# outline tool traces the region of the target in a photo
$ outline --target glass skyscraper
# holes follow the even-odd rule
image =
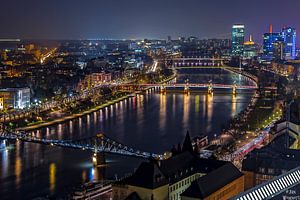
[[[263,44],[264,60],[273,60],[274,58],[274,44],[277,42],[282,41],[282,37],[280,33],[275,33],[271,32],[269,33],[265,33],[263,39]]]
[[[281,32],[277,33],[273,33],[272,28],[272,26],[270,26],[270,32],[264,34],[263,49],[264,54],[262,58],[262,60],[266,61],[270,61],[276,59],[281,60],[286,59],[284,60],[295,59],[296,57],[296,30],[293,28],[289,27],[283,28]]]
[[[235,56],[242,56],[244,51],[244,44],[245,30],[245,26],[241,24],[236,24],[232,26],[232,55]]]
[[[283,52],[285,60],[291,59],[295,59],[296,57],[296,31],[295,29],[290,27],[287,27],[282,29],[282,36],[284,44],[284,52]]]

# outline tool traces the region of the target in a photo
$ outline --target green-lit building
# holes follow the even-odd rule
[[[245,30],[245,26],[241,24],[236,24],[232,26],[232,55],[235,56],[242,56],[244,51],[244,44]]]

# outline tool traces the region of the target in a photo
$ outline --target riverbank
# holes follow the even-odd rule
[[[283,114],[283,110],[282,108],[283,102],[271,93],[265,92],[258,88],[257,92],[252,98],[250,104],[236,117],[232,121],[229,128],[222,133],[219,138],[230,138],[227,143],[222,142],[222,139],[216,140],[214,144],[218,149],[216,156],[220,159],[223,159],[233,161],[234,159],[236,165],[240,168],[241,164],[240,159],[259,145],[252,142],[261,137],[261,134],[268,128],[273,126],[276,122],[276,121],[280,120]],[[256,75],[247,72],[243,72],[242,76],[243,75],[253,80],[258,86],[258,81],[262,81]],[[261,141],[260,145],[265,145],[265,137]],[[240,152],[241,150],[242,154],[236,154],[236,152]],[[239,70],[235,70],[237,74]]]
[[[54,125],[60,123],[77,118],[81,117],[85,115],[90,114],[94,112],[109,106],[124,100],[129,98],[132,96],[128,95],[124,95],[126,96],[123,96],[114,100],[112,100],[98,106],[92,108],[81,113],[69,115],[61,118],[46,122],[44,122],[34,125],[18,128],[15,130],[22,131],[30,131],[48,126]]]
[[[33,125],[31,125],[24,127],[18,128],[15,130],[20,131],[31,131],[45,127],[50,126],[57,124],[62,123],[66,121],[72,120],[92,113],[109,106],[114,105],[114,104],[129,98],[134,97],[132,96],[136,94],[128,94],[113,100],[111,100],[103,104],[96,106],[81,113],[69,115],[56,119],[49,121],[41,121],[39,124],[38,122]],[[160,82],[162,84],[171,81],[176,78],[176,74],[174,74],[174,75]],[[151,89],[153,87],[148,87],[143,90],[144,91]]]
[[[248,117],[252,115],[254,109],[257,105],[257,100],[259,100],[260,96],[258,95],[258,91],[256,90],[252,96],[250,102],[247,107],[232,119],[230,123],[228,128],[222,131],[220,135],[210,142],[210,145],[206,148],[213,151],[216,153],[217,152],[217,156],[218,158],[220,154],[224,154],[224,150],[229,151],[236,141],[241,139],[245,134],[250,127],[248,123],[247,124]],[[249,79],[253,82],[253,84],[257,86],[258,84],[258,79],[255,75],[247,73],[231,67],[224,67],[223,69],[228,71],[232,73],[239,74]]]
[[[258,77],[255,76],[255,75],[248,73],[244,71],[242,71],[238,68],[228,67],[230,66],[226,66],[225,65],[224,70],[226,70],[233,73],[239,74],[248,78],[251,80],[252,80],[253,83],[256,87],[258,84]]]

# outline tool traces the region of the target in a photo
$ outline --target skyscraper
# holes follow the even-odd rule
[[[245,30],[245,26],[241,24],[236,24],[232,26],[232,55],[235,56],[241,56],[243,54],[244,48],[244,44]]]
[[[263,37],[263,60],[268,61],[270,61],[274,59],[274,44],[280,41],[282,41],[282,37],[281,33],[273,33],[273,28],[271,24],[270,27],[269,33],[265,33]]]
[[[284,57],[286,60],[291,59],[295,59],[296,57],[296,30],[294,28],[290,27],[286,27],[282,29],[282,36],[284,43]]]
[[[263,48],[264,54],[262,60],[266,61],[270,61],[274,59],[278,59],[283,60],[283,59],[287,60],[296,58],[296,32],[294,28],[288,27],[283,28],[281,32],[277,33],[273,33],[273,29],[271,24],[269,33],[265,33],[264,35],[264,39]]]
[[[258,52],[258,48],[257,46],[252,39],[252,37],[250,34],[249,41],[246,41],[244,44],[244,50],[243,57],[247,59],[250,59],[257,56]]]

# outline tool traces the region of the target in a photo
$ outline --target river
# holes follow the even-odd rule
[[[143,95],[128,99],[98,111],[89,115],[60,124],[34,131],[35,135],[41,137],[65,139],[83,138],[101,133],[105,134],[111,138],[140,150],[157,153],[161,153],[171,149],[172,145],[182,141],[187,130],[190,132],[191,136],[202,135],[208,135],[211,140],[217,136],[228,123],[231,118],[240,112],[246,107],[250,100],[252,92],[244,93],[239,92],[236,96],[232,95],[229,90],[216,91],[213,96],[207,95],[205,90],[198,92],[191,92],[189,96],[178,92],[169,92],[164,95],[152,90]],[[30,199],[40,196],[60,196],[68,192],[76,185],[89,181],[103,179],[112,179],[119,178],[133,171],[141,163],[140,159],[111,155],[107,155],[108,166],[104,168],[93,168],[91,161],[92,153],[87,151],[62,148],[37,144],[17,142],[10,142],[6,150],[0,150],[0,199]],[[248,85],[252,83],[247,78],[219,69],[181,70],[176,81],[181,84],[187,80],[192,83],[206,83],[210,80],[216,83]]]

